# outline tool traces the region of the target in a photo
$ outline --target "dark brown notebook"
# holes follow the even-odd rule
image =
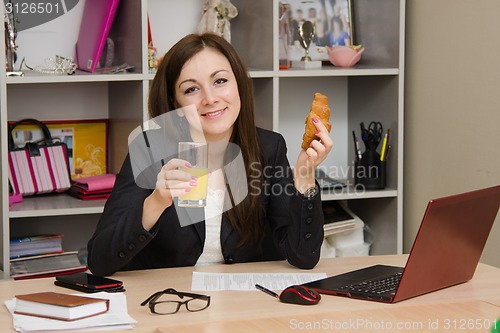
[[[71,321],[89,317],[104,313],[109,310],[109,300],[103,299],[80,296],[71,295],[53,292],[42,292],[22,295],[16,295],[16,302],[15,313],[19,314],[35,316],[67,321]]]

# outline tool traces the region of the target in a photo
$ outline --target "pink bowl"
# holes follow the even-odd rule
[[[330,62],[334,65],[338,67],[351,67],[358,63],[365,48],[362,48],[355,50],[348,46],[334,46],[327,48]]]

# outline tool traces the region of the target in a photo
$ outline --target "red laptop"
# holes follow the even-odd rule
[[[465,282],[472,278],[500,206],[500,185],[497,186],[432,200],[428,204],[425,214],[405,267],[398,267],[382,265],[377,265],[304,284],[322,294],[336,295],[368,300],[393,303]]]

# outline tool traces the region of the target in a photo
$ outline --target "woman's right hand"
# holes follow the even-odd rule
[[[173,202],[173,198],[180,196],[188,192],[197,185],[197,178],[182,170],[192,168],[191,164],[184,160],[174,158],[167,162],[158,173],[155,188],[153,192],[145,201],[143,207],[143,218],[142,223],[145,230],[150,230],[154,226],[165,209],[171,206]]]
[[[173,203],[173,198],[185,194],[197,185],[197,177],[193,176],[187,172],[182,170],[192,168],[192,166],[188,161],[175,158],[168,161],[162,168],[158,174],[155,189],[153,193],[160,202],[166,204],[167,208]]]

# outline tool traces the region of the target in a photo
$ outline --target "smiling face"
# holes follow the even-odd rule
[[[239,115],[241,106],[241,102],[239,94],[237,81],[230,64],[226,57],[217,51],[211,48],[206,48],[196,54],[189,60],[185,63],[175,84],[175,98],[179,107],[182,107],[194,104],[196,108],[206,141],[229,141],[231,136],[234,124]],[[191,131],[192,138],[199,141],[201,133],[197,133],[192,126]],[[190,115],[186,114],[187,121],[193,124],[193,119],[190,120]]]

